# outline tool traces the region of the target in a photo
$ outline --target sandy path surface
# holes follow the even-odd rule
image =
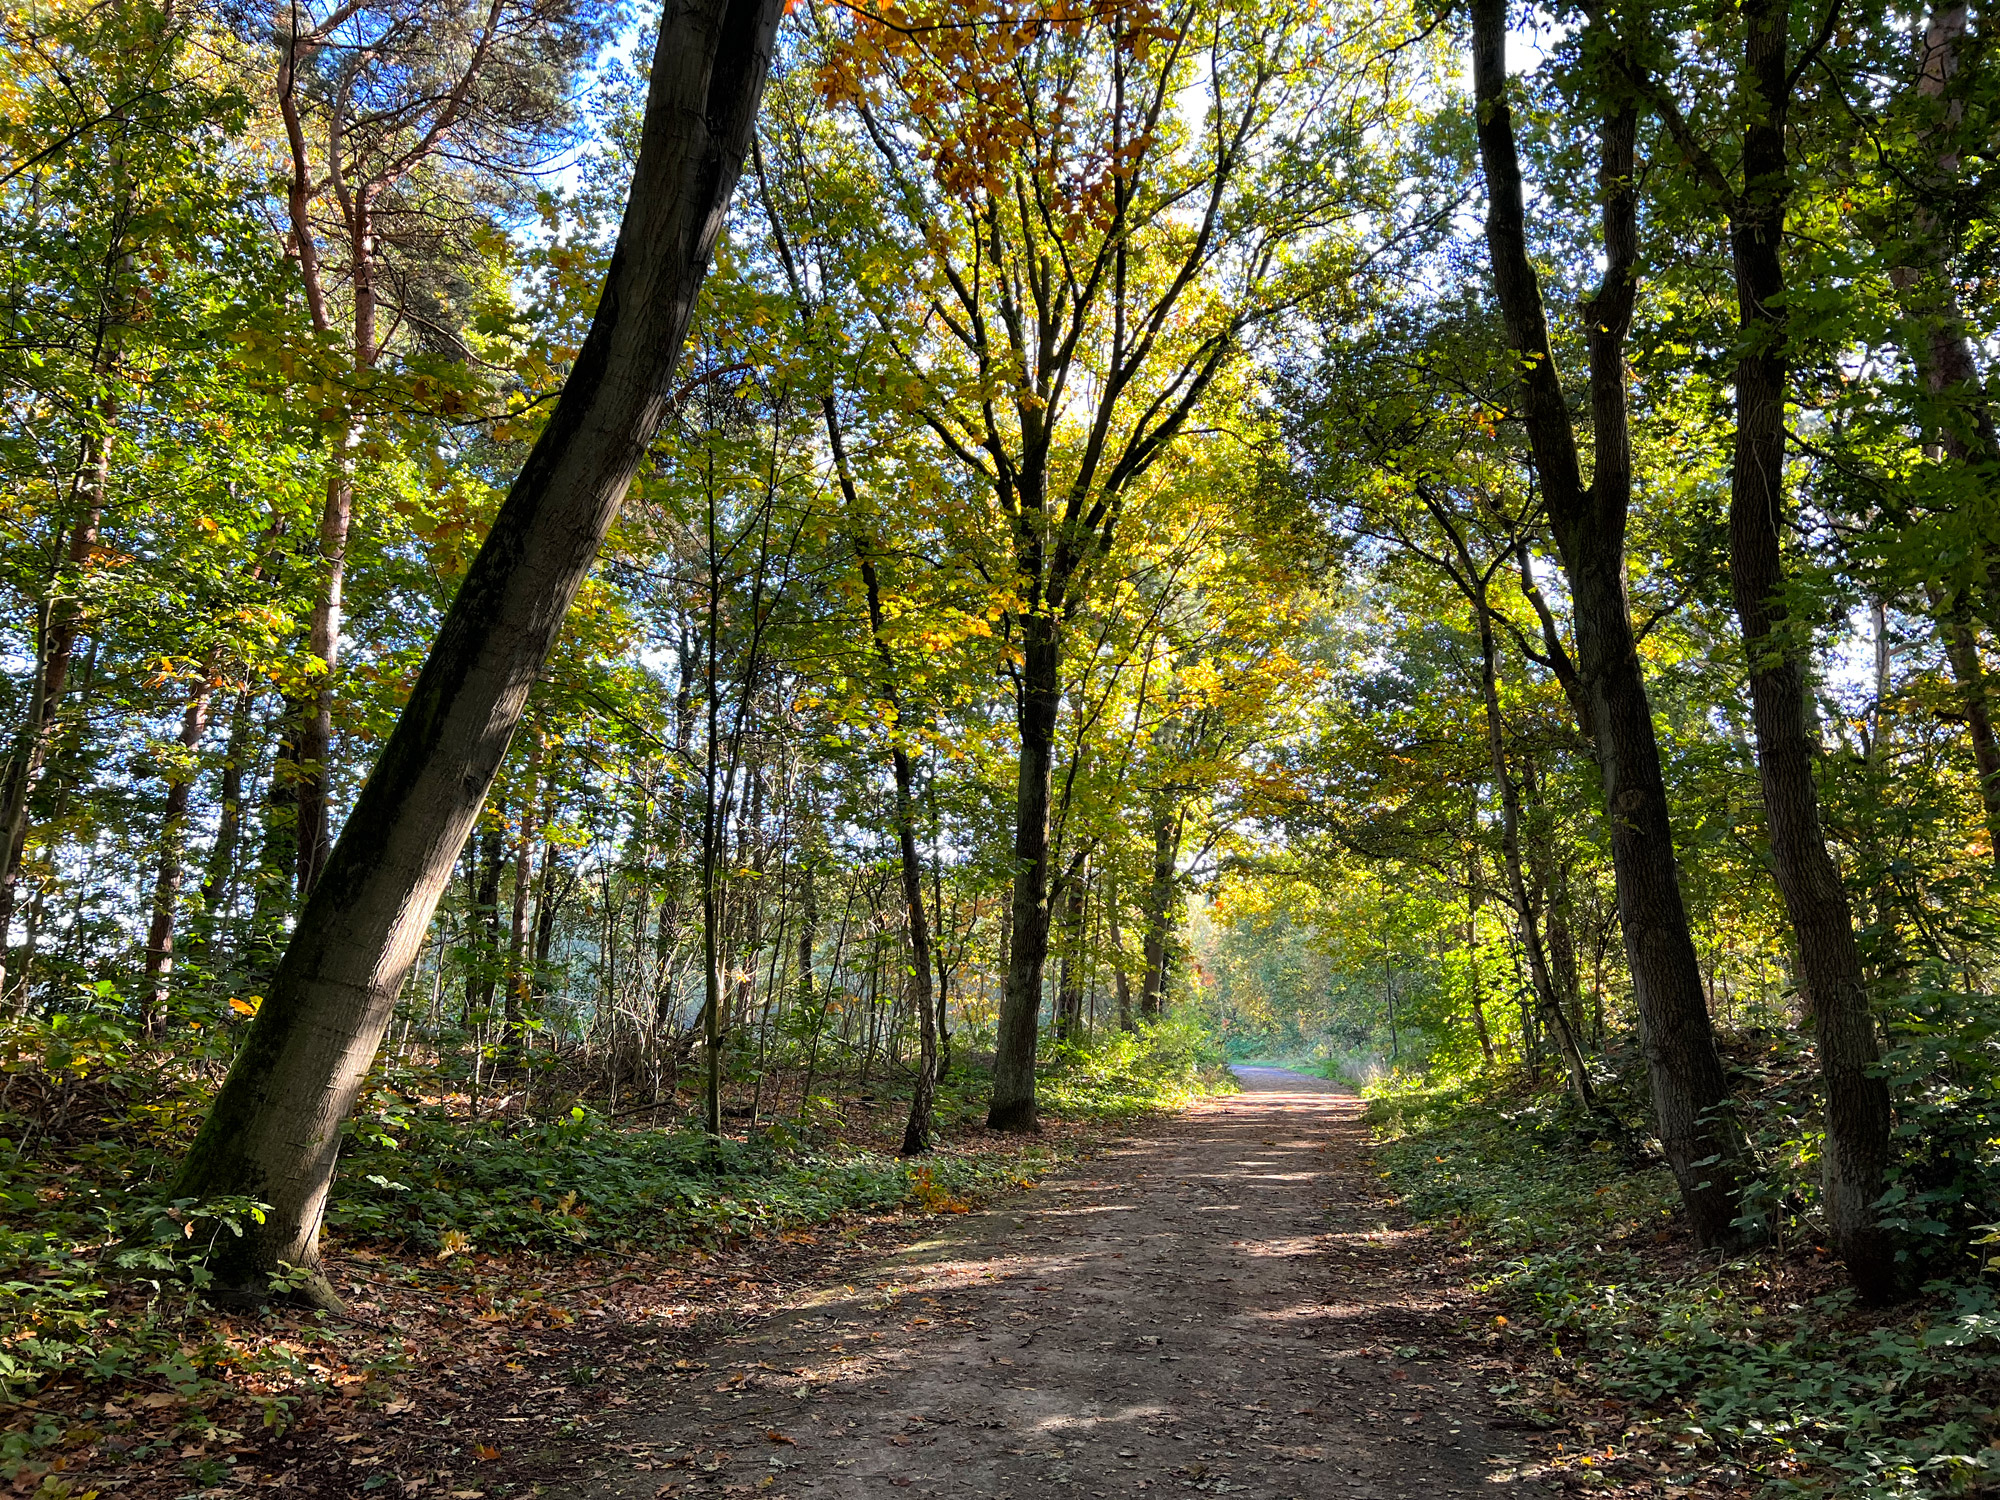
[[[1138,1138],[1118,1142],[1040,1187],[964,1217],[938,1219],[939,1233],[888,1258],[853,1284],[825,1287],[706,1352],[705,1361],[602,1434],[597,1480],[573,1492],[608,1497],[755,1494],[799,1500],[901,1493],[1017,1500],[1036,1495],[1131,1496],[1189,1490],[1270,1499],[1523,1495],[1503,1435],[1488,1430],[1487,1379],[1461,1326],[1484,1311],[1430,1284],[1378,1197],[1356,1099],[1317,1079],[1273,1069],[1238,1069],[1245,1093],[1210,1102]]]

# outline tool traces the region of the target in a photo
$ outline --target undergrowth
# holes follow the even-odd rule
[[[1973,1264],[1957,1279],[1934,1279],[1908,1304],[1880,1312],[1858,1308],[1810,1233],[1728,1264],[1692,1253],[1677,1228],[1674,1185],[1668,1173],[1584,1126],[1567,1102],[1404,1085],[1378,1093],[1371,1106],[1383,1167],[1412,1213],[1481,1253],[1506,1316],[1497,1336],[1540,1349],[1535,1374],[1496,1391],[1533,1423],[1570,1427],[1591,1398],[1623,1404],[1628,1416],[1596,1457],[1573,1454],[1572,1481],[1613,1483],[1620,1460],[1680,1482],[1733,1467],[1773,1493],[1877,1497],[1985,1493],[1999,1480],[2000,1295]]]
[[[1133,1032],[1111,1031],[1090,1044],[1061,1042],[1048,1050],[1049,1068],[1038,1081],[1037,1096],[1043,1108],[1072,1119],[1109,1120],[1183,1108],[1200,1097],[1236,1089],[1222,1050],[1194,1017],[1174,1014],[1157,1022],[1143,1023]]]
[[[400,1283],[482,1263],[547,1266],[551,1277],[581,1257],[647,1257],[901,1209],[948,1214],[1050,1167],[1055,1148],[972,1137],[912,1162],[859,1143],[835,1101],[817,1096],[800,1116],[765,1121],[743,1138],[710,1139],[688,1125],[634,1126],[577,1103],[555,1116],[473,1117],[418,1071],[376,1080],[347,1133],[325,1225],[329,1251]],[[135,1035],[115,1008],[84,1005],[77,1014],[10,1023],[0,1037],[0,1402],[26,1403],[58,1384],[108,1395],[131,1387],[194,1403],[223,1391],[263,1393],[265,1422],[282,1427],[295,1403],[329,1381],[335,1362],[302,1357],[300,1340],[227,1337],[202,1302],[212,1250],[260,1211],[252,1201],[168,1202],[164,1189],[227,1058],[227,1037],[197,1035],[171,1046]],[[1042,1108],[1055,1119],[1106,1120],[1177,1107],[1196,1094],[1228,1086],[1219,1055],[1193,1024],[1166,1022],[1096,1043],[1049,1048],[1040,1086]],[[37,1473],[35,1454],[63,1434],[40,1416],[0,1435],[0,1481]],[[962,1127],[983,1116],[985,1081],[978,1069],[957,1069],[939,1092],[939,1122]],[[894,1076],[863,1096],[901,1126]]]

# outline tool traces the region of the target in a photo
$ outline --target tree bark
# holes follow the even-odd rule
[[[1480,969],[1477,927],[1482,893],[1477,844],[1469,844],[1467,852],[1466,888],[1467,892],[1467,910],[1464,939],[1467,953],[1470,1002],[1475,1031],[1485,1066],[1491,1070],[1496,1060],[1483,1005],[1483,982]],[[1477,833],[1477,791],[1475,787],[1473,802],[1473,833]]]
[[[1506,95],[1504,0],[1473,0],[1473,73],[1478,106],[1477,135],[1488,195],[1487,240],[1509,345],[1520,359],[1521,416],[1571,594],[1579,676],[1604,788],[1619,906],[1661,1138],[1696,1237],[1705,1246],[1736,1246],[1744,1155],[1710,1021],[1678,876],[1657,741],[1626,596],[1624,556],[1631,473],[1624,347],[1636,285],[1635,109],[1619,104],[1603,119],[1600,135],[1605,273],[1587,308],[1594,465],[1587,488],[1542,308],[1540,285],[1527,250],[1522,177]]]
[[[1474,594],[1473,603],[1482,651],[1482,691],[1486,717],[1489,763],[1501,795],[1503,860],[1510,894],[1529,967],[1531,983],[1545,1024],[1556,1040],[1572,1092],[1585,1112],[1595,1113],[1597,1105],[1593,1087],[1553,975],[1544,939],[1539,907],[1524,873],[1521,837],[1521,793],[1510,767],[1498,688],[1498,651],[1491,613],[1481,591]],[[1470,558],[1461,553],[1463,564],[1470,568]]]
[[[1084,983],[1086,933],[1085,929],[1090,861],[1088,848],[1081,848],[1072,856],[1064,881],[1063,924],[1064,941],[1056,1006],[1056,1034],[1061,1041],[1076,1041],[1083,1035]]]
[[[140,1006],[143,1026],[151,1035],[162,1025],[174,955],[174,931],[182,882],[188,808],[195,771],[194,759],[207,728],[216,662],[212,655],[192,687],[176,745],[180,755],[167,771],[167,791],[161,825],[161,841],[148,934]]]
[[[533,855],[537,840],[537,817],[540,796],[541,746],[538,740],[533,744],[520,801],[520,823],[515,840],[507,970],[505,980],[503,1033],[495,1071],[518,1074],[525,1062],[527,1014],[533,971],[530,946],[530,896],[533,880]]]
[[[471,566],[398,721],[303,911],[266,999],[176,1178],[174,1197],[246,1194],[269,1204],[265,1217],[219,1258],[221,1284],[261,1292],[281,1263],[316,1270],[318,1233],[343,1124],[365,1079],[407,973],[560,627],[668,407],[688,320],[752,130],[784,0],[672,0],[661,22],[631,195],[598,310],[561,397]],[[322,1302],[338,1301],[322,1277],[310,1290]]]
[[[1889,1150],[1890,1104],[1849,904],[1822,828],[1814,767],[1818,742],[1809,707],[1804,650],[1788,617],[1781,526],[1785,508],[1785,405],[1789,378],[1782,241],[1790,191],[1786,133],[1790,89],[1789,0],[1747,0],[1743,7],[1745,96],[1753,103],[1742,130],[1742,189],[1730,204],[1729,240],[1738,296],[1740,353],[1735,371],[1736,417],[1729,516],[1731,587],[1743,639],[1773,873],[1795,931],[1802,993],[1815,1024],[1826,1101],[1825,1194],[1834,1243],[1863,1299],[1879,1301],[1892,1295],[1897,1281],[1893,1246],[1872,1208],[1882,1193]]]
[[[1163,802],[1155,808],[1151,822],[1153,850],[1149,881],[1146,893],[1142,947],[1144,971],[1140,1003],[1141,1018],[1150,1021],[1161,1019],[1165,1011],[1177,870],[1184,813],[1172,811]]]
[[[74,584],[95,548],[109,486],[110,428],[118,408],[108,396],[99,404],[104,429],[87,438],[74,488],[75,525],[69,530],[63,561],[48,581],[48,593],[39,612],[35,634],[36,654],[26,717],[17,735],[0,787],[0,995],[7,985],[7,955],[29,827],[29,808],[59,728],[58,717],[83,620],[80,604],[63,590]]]
[[[992,1094],[987,1123],[990,1129],[1021,1133],[1038,1131],[1034,1073],[1044,975],[1049,944],[1049,825],[1056,727],[1060,700],[1059,623],[1044,612],[1022,616],[1022,657],[1017,715],[1020,746],[1017,767],[1011,911],[1011,951],[998,1023]]]
[[[216,836],[207,855],[199,897],[200,907],[191,931],[190,956],[204,959],[213,947],[221,909],[233,899],[237,870],[237,855],[242,833],[245,771],[249,758],[256,692],[248,682],[237,693],[217,784],[218,819]]]
[[[2000,465],[2000,440],[1977,357],[1952,285],[1949,250],[1942,227],[1928,204],[1915,208],[1914,247],[1922,264],[1890,268],[1890,279],[1901,300],[1906,321],[1905,348],[1935,409],[1927,423],[1941,451],[1960,465]],[[1964,708],[1993,863],[2000,870],[2000,743],[1996,742],[1991,688],[1981,658],[1972,605],[1973,583],[1963,582],[1953,587],[1930,586],[1929,599]],[[1926,100],[1941,100],[1959,68],[1958,50],[1969,26],[1969,8],[1960,0],[1941,0],[1927,21],[1917,75],[1917,93]],[[1941,127],[1947,132],[1933,165],[1937,187],[1949,188],[1960,170],[1960,154],[1949,133],[1962,113],[1954,104]],[[2000,600],[1993,562],[1986,571],[1989,591]]]

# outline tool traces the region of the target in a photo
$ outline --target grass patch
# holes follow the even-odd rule
[[[1564,1466],[1572,1483],[1613,1485],[1625,1463],[1687,1486],[1737,1473],[1775,1494],[1877,1497],[1989,1493],[2000,1476],[2000,1298],[1986,1281],[1932,1281],[1916,1301],[1881,1312],[1859,1309],[1809,1241],[1724,1263],[1692,1253],[1676,1225],[1673,1183],[1664,1169],[1631,1162],[1620,1145],[1590,1136],[1564,1105],[1439,1090],[1384,1095],[1370,1106],[1384,1169],[1412,1214],[1479,1251],[1508,1320],[1497,1334],[1530,1363],[1516,1386],[1495,1392],[1532,1422],[1569,1429],[1586,1441]]]

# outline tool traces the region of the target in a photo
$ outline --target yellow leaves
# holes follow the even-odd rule
[[[252,995],[247,997],[231,997],[228,1002],[229,1010],[246,1017],[256,1017],[265,998],[260,995]]]
[[[925,1211],[932,1213],[964,1214],[970,1211],[970,1204],[951,1193],[948,1188],[936,1182],[931,1168],[926,1165],[911,1175],[911,1194]]]

